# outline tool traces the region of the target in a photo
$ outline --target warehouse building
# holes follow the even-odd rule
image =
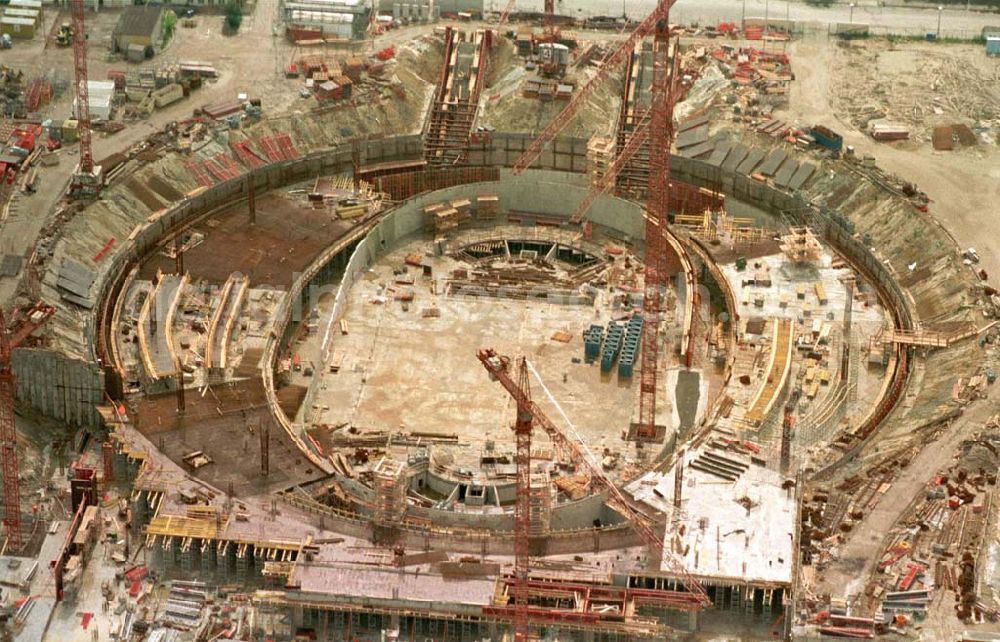
[[[390,13],[395,17],[408,17],[412,18],[423,17],[423,14],[435,17],[442,15],[454,17],[461,13],[479,17],[483,16],[487,9],[499,11],[504,4],[497,2],[488,5],[484,0],[379,0],[379,12],[386,14]]]
[[[144,51],[148,47],[153,46],[161,34],[163,7],[147,5],[130,7],[123,12],[112,34],[112,51],[126,53],[140,49]]]
[[[355,40],[366,37],[370,16],[370,8],[360,0],[297,0],[285,2],[283,6],[287,31],[294,41],[313,38]]]

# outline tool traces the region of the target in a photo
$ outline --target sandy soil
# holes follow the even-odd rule
[[[914,183],[932,198],[931,212],[955,238],[961,247],[975,247],[982,258],[982,265],[995,283],[995,276],[1000,274],[1000,234],[990,232],[1000,221],[1000,149],[996,145],[946,152],[936,152],[929,143],[918,144],[906,143],[884,144],[876,141],[854,128],[844,114],[838,113],[830,103],[829,96],[831,85],[839,81],[831,72],[830,59],[838,55],[836,41],[828,39],[824,33],[810,33],[801,41],[792,43],[789,48],[797,73],[788,109],[781,113],[802,124],[824,123],[843,134],[846,143],[855,147],[859,154],[872,154],[881,168]]]

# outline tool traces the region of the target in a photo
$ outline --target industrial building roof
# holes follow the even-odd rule
[[[116,28],[117,35],[134,36],[152,36],[162,12],[162,7],[149,5],[143,6],[133,6],[126,9],[122,14]]]
[[[4,16],[28,18],[37,20],[39,13],[39,9],[25,8],[7,8],[4,12]]]

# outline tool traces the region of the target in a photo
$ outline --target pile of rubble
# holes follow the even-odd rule
[[[838,80],[830,83],[831,102],[843,118],[862,130],[868,130],[871,123],[889,121],[910,127],[910,139],[922,142],[932,140],[934,125],[963,122],[968,124],[980,144],[995,144],[1000,127],[1000,77],[995,65],[991,68],[978,46],[968,53],[962,48],[941,49],[918,43],[900,46],[882,42],[867,41],[863,42],[841,42],[829,76]]]
[[[734,115],[767,115],[772,110],[787,105],[791,83],[794,79],[789,56],[784,53],[765,52],[753,47],[737,47],[725,44],[711,52],[711,57],[718,62],[725,75],[732,80],[733,90],[726,97],[726,102],[733,106]]]

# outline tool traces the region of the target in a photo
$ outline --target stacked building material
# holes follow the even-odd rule
[[[612,367],[620,352],[624,333],[624,326],[613,321],[609,323],[602,354],[601,365],[601,371],[606,373],[611,371]]]
[[[883,612],[888,614],[905,613],[925,613],[931,600],[931,591],[926,589],[906,590],[886,593],[882,605]],[[927,568],[918,565],[910,564],[911,569],[921,572]],[[907,577],[911,577],[908,573]]]
[[[499,212],[499,197],[495,195],[478,195],[476,199],[475,215],[477,219],[486,220],[495,218]]]
[[[628,378],[632,377],[636,358],[639,352],[639,348],[643,325],[643,319],[639,314],[635,314],[628,322],[624,339],[624,343],[619,361],[618,370],[619,377]]]
[[[174,581],[171,587],[163,618],[163,623],[175,628],[190,630],[197,628],[201,622],[204,607],[207,600],[206,586],[203,582],[185,581]]]
[[[593,363],[600,355],[604,336],[604,330],[603,326],[597,325],[592,325],[584,333],[585,357],[585,363]]]

